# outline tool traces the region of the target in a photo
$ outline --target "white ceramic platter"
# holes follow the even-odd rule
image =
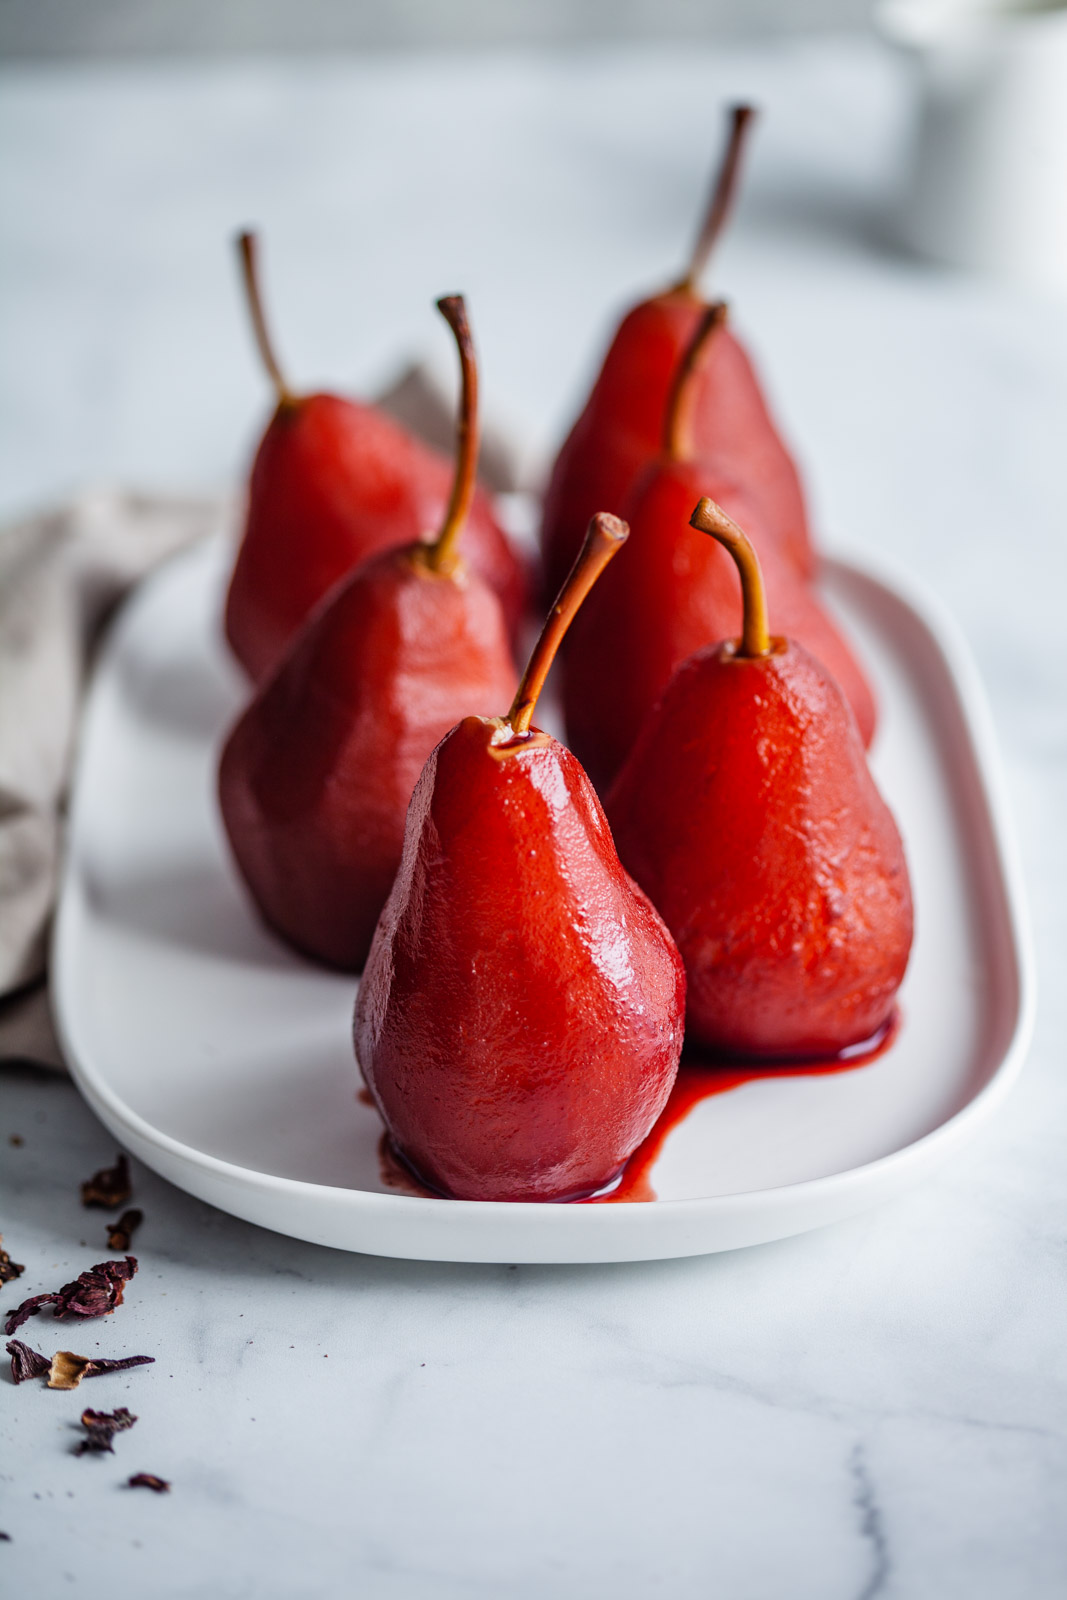
[[[584,1262],[659,1258],[721,1250],[784,1237],[852,1214],[912,1184],[948,1156],[1002,1101],[1025,1052],[1032,1011],[1030,960],[986,712],[968,657],[948,620],[866,567],[831,561],[824,582],[872,671],[882,714],[872,765],[906,837],[916,901],[918,934],[901,1000],[904,1022],[893,1048],[870,1065],[827,1076],[793,1074],[752,1082],[704,1101],[669,1135],[651,1175],[657,1201],[574,1205],[455,1202],[392,1192],[380,1176],[378,1117],[360,1100],[349,1032],[356,983],[300,961],[260,927],[229,862],[213,796],[217,749],[245,691],[220,642],[219,610],[229,548],[218,540],[179,557],[141,588],[121,613],[103,651],[89,699],[73,797],[68,856],[55,936],[54,981],[58,1025],[79,1087],[100,1118],[132,1152],[176,1185],[239,1216],[283,1233],[350,1250],[424,1259],[503,1262]]]

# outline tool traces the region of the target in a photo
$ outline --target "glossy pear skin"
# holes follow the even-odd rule
[[[313,616],[277,669],[258,690],[226,742],[218,775],[222,814],[235,858],[266,922],[310,957],[345,970],[360,971],[400,861],[408,801],[427,757],[459,716],[507,704],[517,685],[504,619],[497,598],[475,574],[439,576],[413,565],[406,551],[385,551],[361,566]]]
[[[355,1046],[362,1072],[398,1148],[424,1181],[455,1198],[518,1201],[564,1200],[586,1196],[611,1181],[657,1119],[676,1076],[683,1035],[685,978],[679,954],[655,909],[620,866],[600,804],[576,758],[558,742],[536,732],[510,746],[493,745],[504,723],[467,717],[434,751],[411,798],[401,869],[377,930],[356,1003]]]
[[[742,660],[728,643],[703,650],[681,665],[647,722],[606,803],[622,861],[653,899],[679,944],[688,974],[687,1036],[694,1044],[730,1055],[790,1059],[824,1057],[869,1039],[887,1022],[909,957],[913,920],[909,879],[899,831],[870,774],[852,717],[835,682],[812,656],[793,641],[778,641],[775,654]]]
[[[736,632],[742,607],[737,569],[723,547],[688,526],[692,506],[708,493],[749,533],[760,556],[770,613],[778,629],[803,643],[838,680],[853,708],[865,744],[872,738],[876,717],[872,693],[854,655],[809,585],[800,581],[769,540],[762,538],[758,511],[748,495],[697,464],[662,462],[646,469],[623,513],[631,528],[630,541],[590,595],[572,626],[562,664],[562,694],[568,741],[602,794],[628,756],[646,717],[675,670],[691,653]]]
[[[548,589],[555,594],[581,544],[591,514],[604,506],[620,511],[641,472],[660,452],[668,397],[676,369],[704,313],[706,303],[690,292],[675,289],[634,306],[620,324],[588,401],[558,455],[546,494],[542,528],[542,550]],[[715,331],[701,359],[693,416],[692,453],[746,490],[759,512],[766,540],[773,539],[787,563],[805,577],[814,571],[814,558],[801,485],[795,464],[780,437],[750,360],[728,325]]]
[[[375,407],[330,394],[314,394],[279,405],[261,441],[252,470],[246,524],[227,598],[224,629],[231,648],[256,682],[266,676],[317,602],[352,568],[379,550],[411,544],[439,526],[450,494],[454,466]],[[522,566],[494,518],[487,494],[477,491],[460,543],[461,553],[501,600],[511,630],[521,618],[526,587]]]

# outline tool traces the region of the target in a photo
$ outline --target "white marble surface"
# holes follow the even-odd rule
[[[1063,609],[1067,583],[1067,307],[920,268],[883,248],[879,224],[897,168],[908,94],[895,65],[865,44],[390,62],[9,70],[0,79],[0,499],[8,512],[101,476],[179,488],[227,484],[239,469],[263,399],[223,242],[233,225],[256,218],[270,230],[270,291],[293,374],[371,384],[411,347],[446,352],[428,305],[445,288],[469,293],[485,360],[487,401],[546,449],[583,382],[608,305],[674,266],[687,239],[723,97],[753,93],[768,107],[748,196],[717,275],[755,347],[805,462],[825,535],[889,550],[920,573],[958,614],[989,684],[1020,828],[1044,983],[1036,1044],[1020,1086],[1000,1121],[942,1177],[884,1211],[792,1242],[710,1259],[594,1269],[440,1267],[345,1256],[267,1235],[201,1206],[138,1170],[141,1271],[115,1319],[74,1330],[37,1318],[29,1338],[41,1347],[157,1354],[157,1366],[62,1394],[2,1382],[4,1561],[14,1593],[193,1597],[673,1597],[742,1600],[1054,1600],[1067,1588],[1064,995],[1067,744]],[[2,1303],[57,1284],[105,1255],[100,1214],[80,1210],[75,1186],[112,1148],[68,1084],[26,1071],[3,1078],[5,1241],[28,1271]],[[74,1459],[71,1424],[84,1404],[139,1413],[112,1457]],[[118,1487],[139,1469],[174,1479],[169,1498]]]

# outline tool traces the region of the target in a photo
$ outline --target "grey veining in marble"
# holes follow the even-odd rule
[[[816,1235],[723,1257],[593,1269],[443,1267],[346,1256],[268,1235],[206,1208],[138,1169],[140,1272],[115,1318],[75,1329],[38,1317],[26,1337],[44,1349],[157,1354],[158,1365],[61,1394],[1,1381],[4,1561],[16,1594],[425,1599],[670,1596],[672,1600],[1057,1600],[1067,1589],[1067,1166],[1065,1147],[1067,704],[1063,615],[1067,585],[1067,306],[921,268],[882,247],[882,221],[901,153],[908,90],[873,46],[829,45],[396,61],[8,70],[0,81],[0,482],[5,510],[53,496],[92,476],[187,488],[228,484],[239,469],[263,399],[224,243],[236,223],[263,221],[279,342],[295,375],[371,384],[413,348],[448,357],[429,305],[446,288],[468,292],[485,363],[487,403],[546,452],[583,385],[609,305],[670,271],[685,246],[724,97],[751,93],[767,105],[748,194],[714,280],[729,291],[805,463],[825,534],[892,554],[928,581],[960,618],[990,689],[1027,871],[1044,986],[1036,1043],[1019,1088],[995,1126],[938,1178],[892,1206]],[[28,1270],[2,1303],[60,1283],[104,1255],[101,1216],[77,1205],[76,1184],[114,1149],[69,1085],[27,1071],[3,1076],[4,1242]],[[80,1406],[128,1404],[140,1418],[109,1458],[69,1453]],[[170,1497],[119,1487],[139,1469],[174,1480]]]

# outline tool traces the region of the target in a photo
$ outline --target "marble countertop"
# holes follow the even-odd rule
[[[0,510],[6,514],[102,479],[181,489],[229,486],[240,472],[265,399],[239,306],[227,235],[252,219],[264,225],[277,337],[296,378],[376,387],[409,352],[448,362],[447,338],[429,309],[442,290],[467,292],[484,361],[486,404],[543,459],[586,382],[610,306],[668,274],[684,251],[726,98],[754,96],[767,108],[744,203],[717,270],[806,468],[823,538],[889,553],[921,576],[959,617],[990,691],[1020,836],[1043,981],[1037,1037],[1020,1085],[1000,1118],[939,1177],[883,1210],[789,1242],[700,1260],[592,1268],[442,1266],[350,1256],[267,1234],[199,1204],[138,1168],[140,1271],[115,1319],[53,1329],[46,1316],[29,1325],[29,1343],[103,1354],[153,1353],[156,1365],[61,1393],[3,1382],[0,1526],[12,1593],[411,1600],[730,1596],[730,1600],[1052,1600],[1067,1590],[1067,1430],[1065,1074],[1067,707],[1063,612],[1067,590],[1067,304],[929,269],[894,253],[887,219],[901,163],[910,91],[901,65],[866,42],[755,48],[5,70],[0,75]],[[80,1208],[76,1183],[113,1156],[113,1144],[66,1081],[26,1067],[3,1074],[4,1243],[28,1269],[2,1303],[57,1285],[106,1255],[102,1214]],[[106,1457],[71,1454],[81,1407],[128,1405],[140,1419]],[[168,1497],[120,1487],[137,1470],[173,1480]]]

